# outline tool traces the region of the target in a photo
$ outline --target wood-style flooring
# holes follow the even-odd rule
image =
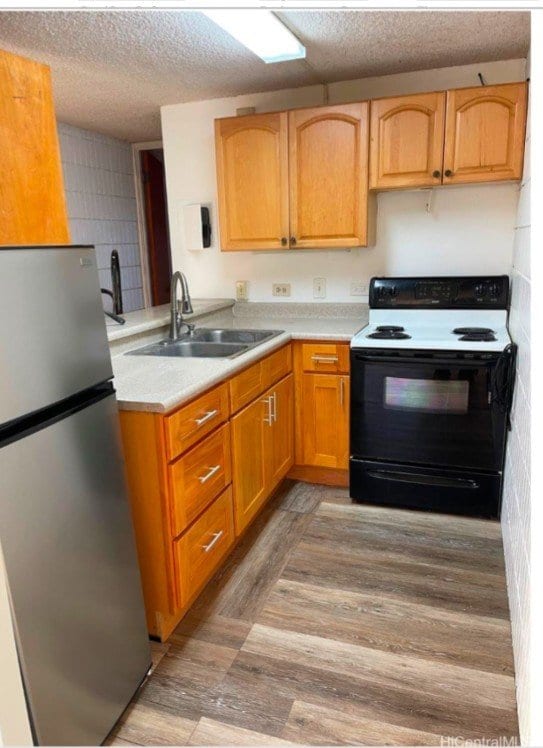
[[[276,744],[447,745],[447,739],[493,740],[518,736],[511,639],[500,528],[498,523],[441,515],[351,504],[346,490],[290,482],[285,484],[205,590],[167,643],[154,645],[156,668],[107,742],[116,745],[245,745]]]

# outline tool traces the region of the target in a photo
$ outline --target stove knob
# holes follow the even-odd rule
[[[474,289],[476,297],[480,297],[484,295],[484,286],[481,284],[477,284]]]
[[[496,283],[492,283],[489,287],[489,293],[492,297],[496,297],[500,295],[501,289],[500,285]]]

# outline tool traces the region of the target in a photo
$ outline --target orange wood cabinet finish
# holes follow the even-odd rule
[[[265,390],[292,370],[292,350],[290,344],[281,348],[263,359],[248,367],[229,381],[231,414],[233,414],[252,401]]]
[[[213,503],[209,508],[175,543],[175,551],[181,596],[181,605],[185,609],[194,599],[232,547],[235,539],[234,528],[232,493],[231,488],[227,488]]]
[[[70,241],[51,82],[50,69],[46,65],[0,50],[0,244],[12,245],[35,244],[66,244]]]
[[[303,371],[322,373],[349,373],[349,346],[341,343],[319,342],[314,343],[303,343],[301,347]]]
[[[516,180],[522,178],[527,100],[527,83],[512,84],[453,90],[447,92],[447,105],[443,184]]]
[[[231,422],[232,431],[233,481],[235,512],[236,534],[240,535],[249,524],[291,466],[294,460],[293,437],[293,376],[290,374],[283,379],[234,416]]]
[[[169,459],[173,459],[213,430],[219,425],[227,420],[229,415],[228,392],[227,385],[223,384],[211,390],[165,418],[165,435]]]
[[[222,251],[288,248],[288,136],[287,113],[280,112],[215,120],[215,135],[221,247]]]
[[[173,535],[177,536],[201,513],[220,492],[231,483],[230,425],[227,423],[199,443],[169,466],[169,475],[171,488],[173,515]]]
[[[239,250],[354,247],[365,246],[372,237],[372,221],[368,222],[368,176],[369,106],[367,102],[356,103],[215,120],[215,134],[221,247],[223,251]]]
[[[227,381],[222,383],[170,414],[121,411],[120,416],[132,508],[149,632],[163,640],[168,637],[233,544],[234,540],[250,522],[291,467],[293,460],[293,386],[291,345],[287,344]],[[245,397],[248,390],[253,399],[230,419],[229,396]],[[258,388],[244,387],[251,379],[243,376],[259,365]]]
[[[289,111],[290,227],[290,247],[307,248],[335,248],[358,247],[366,245],[368,237],[367,204],[369,112],[368,102]]]
[[[509,84],[460,89],[375,100],[371,102],[370,159],[370,189],[382,189],[422,187],[461,183],[489,182],[521,179],[522,173],[526,116],[527,83],[522,82]]]
[[[349,429],[349,399],[350,389],[349,366],[349,343],[307,342],[295,342],[293,351],[295,383],[295,464],[288,476],[298,479],[341,486],[348,485]]]
[[[382,189],[441,185],[446,96],[444,92],[437,92],[375,100],[371,102],[370,169],[370,189]]]

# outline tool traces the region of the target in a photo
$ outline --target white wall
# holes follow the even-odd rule
[[[526,157],[515,229],[514,252],[511,274],[512,282],[512,295],[509,325],[511,335],[518,348],[517,372],[512,417],[512,431],[509,435],[504,481],[504,489],[502,513],[502,527],[513,638],[520,731],[523,745],[530,745],[529,723],[530,717],[529,682],[530,676],[530,650],[529,646],[530,618],[529,594],[530,584],[530,492],[531,479],[530,470],[531,393],[530,372],[530,309],[531,287],[530,250],[530,130],[528,126],[526,141]]]
[[[111,289],[110,256],[113,249],[118,249],[121,268],[124,312],[144,307],[137,227],[137,220],[132,153],[132,148],[130,143],[90,131],[59,123],[58,130],[72,243],[87,243],[95,245],[101,286]],[[104,295],[104,308],[111,310],[111,300]]]
[[[213,119],[233,115],[238,107],[255,106],[259,112],[285,108],[319,105],[323,103],[323,86],[308,87],[161,107],[173,266],[186,272],[194,296],[233,296],[235,280],[249,280],[250,300],[273,301],[271,286],[273,282],[291,282],[291,301],[312,301],[312,278],[319,276],[327,277],[327,301],[361,301],[360,297],[350,297],[350,281],[367,281],[375,274],[415,274],[508,273],[510,269],[518,190],[515,184],[468,186],[430,190],[381,193],[378,198],[377,244],[373,248],[353,250],[221,253],[218,248],[218,234]],[[524,80],[525,60],[513,60],[334,83],[328,86],[329,103],[337,103],[374,97],[474,85],[478,85],[477,72],[482,72],[487,84]],[[214,246],[199,253],[185,251],[184,246],[181,206],[197,202],[211,204]],[[425,208],[431,194],[431,212]]]

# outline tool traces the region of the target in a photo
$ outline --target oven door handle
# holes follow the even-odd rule
[[[372,470],[367,473],[370,477],[380,480],[388,480],[397,482],[430,485],[447,488],[453,487],[458,488],[462,487],[467,489],[476,490],[480,488],[479,484],[475,480],[459,478],[445,478],[419,473],[408,473],[396,471]]]
[[[453,367],[460,365],[464,368],[478,367],[495,363],[495,359],[489,358],[482,359],[478,358],[472,358],[468,359],[453,357],[447,358],[443,358],[428,356],[423,357],[413,356],[374,356],[362,354],[355,354],[354,357],[356,361],[368,363],[391,363],[400,365],[405,364],[417,364],[436,365]]]

